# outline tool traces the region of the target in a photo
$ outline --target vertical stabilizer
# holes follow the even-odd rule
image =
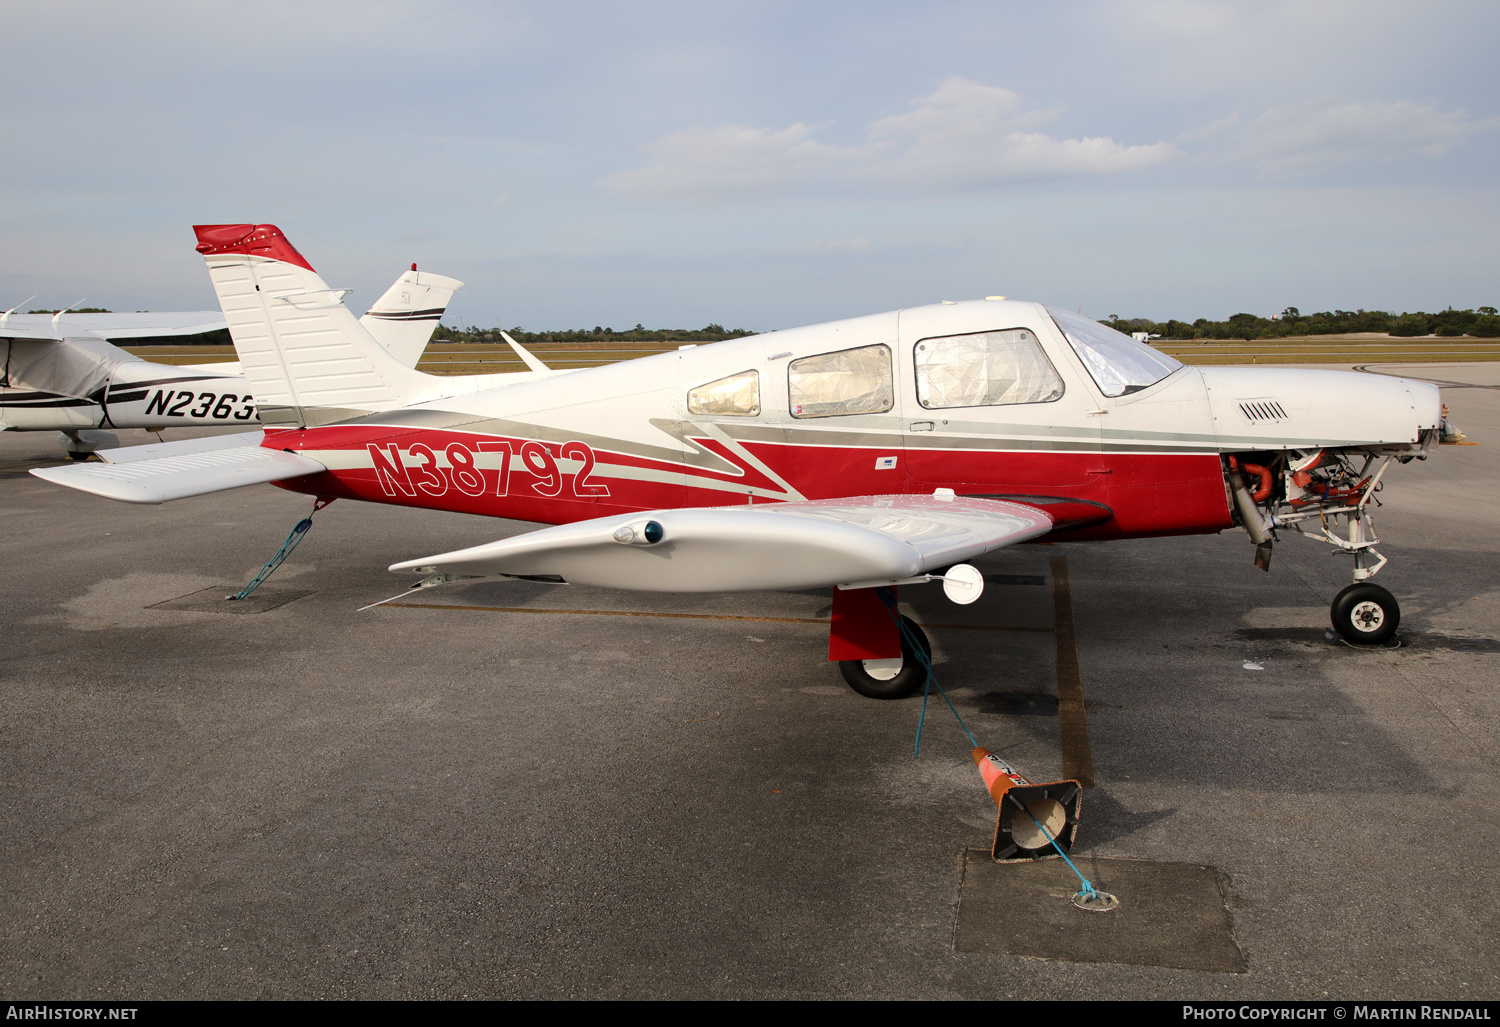
[[[314,426],[417,402],[433,391],[428,377],[398,362],[342,304],[346,290],[331,290],[274,225],[237,224],[194,227],[244,373],[254,393],[262,424],[269,428]]]
[[[403,274],[358,321],[400,364],[414,368],[425,350],[454,292],[464,284],[459,280],[419,271],[413,263],[411,270]]]

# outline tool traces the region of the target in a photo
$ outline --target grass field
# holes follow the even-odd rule
[[[526,371],[526,366],[506,344],[470,344],[437,342],[429,345],[418,365],[419,370],[432,374],[463,375]],[[618,344],[586,343],[536,343],[527,348],[551,368],[564,369],[597,366],[678,349],[678,343],[640,343]],[[147,360],[176,365],[189,365],[236,359],[233,348],[229,346],[121,347]]]
[[[1361,333],[1342,335],[1308,336],[1260,340],[1155,340],[1153,346],[1189,364],[1311,363],[1438,362],[1500,360],[1500,339],[1450,338],[1429,337],[1397,338],[1382,334]]]
[[[1300,337],[1270,340],[1159,340],[1153,345],[1188,364],[1317,363],[1500,361],[1500,340],[1427,337],[1403,340],[1375,333]],[[417,367],[426,373],[459,375],[525,371],[524,363],[504,344],[432,343],[427,349]],[[677,349],[678,343],[536,343],[528,348],[550,368],[565,369],[596,366]],[[188,365],[236,359],[230,346],[122,347],[146,359],[167,364]]]

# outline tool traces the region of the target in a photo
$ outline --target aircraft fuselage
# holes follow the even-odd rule
[[[264,446],[304,453],[330,470],[280,484],[294,491],[556,524],[643,510],[954,490],[959,495],[1012,499],[1045,507],[1071,539],[1096,539],[1215,532],[1234,525],[1224,454],[1353,447],[1414,451],[1441,415],[1435,386],[1351,372],[1258,368],[1177,367],[1149,386],[1119,390],[1037,303],[977,301],[928,306],[716,343],[305,428],[269,428]],[[978,395],[956,359],[994,359],[998,340],[1018,355],[1025,372]]]

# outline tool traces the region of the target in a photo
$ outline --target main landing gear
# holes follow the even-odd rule
[[[87,429],[64,429],[58,438],[59,443],[68,459],[74,461],[86,461],[99,449],[119,448],[119,437],[111,432]]]
[[[926,673],[923,661],[918,657],[907,638],[907,631],[901,633],[901,656],[897,658],[852,660],[839,661],[839,669],[846,682],[857,692],[867,697],[877,699],[902,699],[924,686]],[[929,664],[931,659],[931,644],[920,626],[904,614],[900,620],[923,648]]]
[[[830,629],[829,660],[838,663],[843,678],[857,693],[870,698],[886,700],[902,699],[926,685],[933,649],[921,626],[902,614],[897,625],[896,590],[900,585],[942,580],[946,597],[963,606],[978,600],[984,589],[984,575],[969,564],[956,564],[940,574],[930,573],[888,582],[867,582],[854,587],[834,588]]]

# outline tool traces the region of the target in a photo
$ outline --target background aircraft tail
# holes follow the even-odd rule
[[[373,305],[358,321],[399,363],[414,368],[428,344],[454,292],[464,284],[459,280],[419,271],[414,263]]]
[[[330,289],[306,260],[274,225],[241,224],[193,226],[245,375],[255,397],[262,424],[268,428],[292,428],[319,425],[422,401],[434,392],[432,379],[399,362],[342,303],[346,290]]]

